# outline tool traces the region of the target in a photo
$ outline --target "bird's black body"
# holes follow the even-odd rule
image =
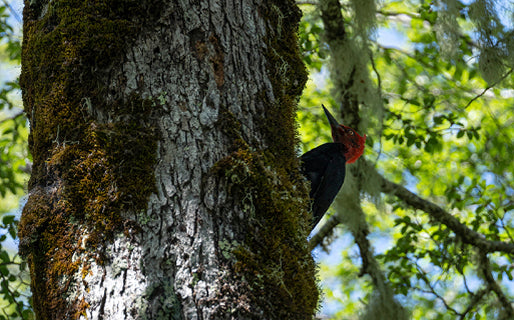
[[[363,153],[365,146],[366,135],[360,136],[354,129],[339,123],[323,105],[322,106],[331,128],[333,143],[327,143],[307,152],[301,156],[301,166],[302,172],[311,183],[311,188],[310,195],[312,206],[313,220],[314,226],[319,222],[332,203],[344,182],[345,176],[345,163],[354,163]]]
[[[301,156],[301,166],[302,172],[311,183],[310,197],[312,202],[313,227],[319,222],[333,201],[343,184],[345,177],[345,167],[346,159],[344,155],[346,148],[344,144],[340,143],[326,143],[307,152]]]

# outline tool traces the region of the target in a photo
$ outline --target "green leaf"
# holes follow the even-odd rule
[[[7,215],[2,218],[2,221],[4,225],[12,224],[14,222],[15,216],[11,215]]]

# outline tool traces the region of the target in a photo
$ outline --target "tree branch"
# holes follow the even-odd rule
[[[469,228],[449,213],[437,205],[420,197],[404,187],[385,179],[381,174],[375,173],[379,180],[379,184],[382,192],[394,195],[398,198],[414,208],[419,209],[425,212],[436,221],[446,226],[462,239],[464,243],[472,245],[478,248],[485,253],[498,251],[508,253],[514,255],[514,244],[500,241],[493,241],[485,239],[483,235]],[[367,161],[366,164],[370,170],[375,170]]]
[[[325,35],[327,44],[332,45],[338,41],[342,41],[346,38],[346,34],[343,17],[341,13],[341,5],[338,0],[323,0],[317,3],[321,13],[321,17],[324,25]]]
[[[318,3],[318,1],[303,1],[300,0],[296,1],[296,4],[299,5],[317,5]]]
[[[359,247],[362,263],[361,270],[359,274],[360,277],[366,274],[370,275],[375,285],[380,285],[385,286],[386,282],[385,278],[382,272],[379,270],[378,263],[375,259],[369,240],[366,238],[369,233],[369,228],[367,223],[365,219],[365,215],[360,206],[359,208],[359,214],[362,218],[359,223],[357,227],[352,230],[352,234],[356,243]]]
[[[364,217],[366,216],[359,206],[358,213],[353,213],[360,215],[359,222],[356,227],[350,228],[355,241],[359,248],[362,261],[361,271],[358,276],[362,276],[366,274],[370,275],[375,285],[385,285],[385,279],[383,275],[379,270],[378,263],[375,259],[367,236],[369,233],[369,229]],[[335,215],[331,216],[315,235],[309,240],[309,246],[311,250],[321,243],[326,236],[331,233],[336,226],[340,224],[345,224],[345,222],[340,220],[340,215]]]
[[[381,9],[376,11],[377,14],[389,17],[391,16],[395,17],[396,16],[403,15],[407,16],[412,19],[420,19],[421,17],[422,16],[418,13],[405,11],[386,11]]]
[[[485,252],[479,252],[480,256],[480,266],[482,270],[483,276],[490,290],[494,292],[498,298],[506,313],[508,319],[514,319],[514,309],[511,303],[505,295],[497,282],[494,278],[492,274],[490,266],[490,262]]]
[[[309,241],[308,246],[309,244],[309,250],[313,250],[316,246],[320,245],[325,238],[332,232],[335,227],[341,223],[341,221],[339,221],[338,215],[333,215],[322,225],[318,232],[313,235]]]
[[[416,209],[424,211],[432,218],[450,229],[466,243],[475,247],[486,253],[498,251],[514,255],[514,243],[510,243],[501,241],[494,241],[485,239],[483,235],[471,229],[461,222],[455,217],[437,205],[420,197],[399,184],[394,183],[388,180],[378,173],[372,165],[367,161],[363,159],[364,165],[364,171],[370,174],[375,174],[382,192],[393,195]],[[338,220],[337,214],[329,219],[313,237],[309,240],[309,246],[313,249],[322,242],[324,237],[330,233],[339,223],[345,222]]]
[[[514,243],[509,243],[501,241],[494,241],[485,239],[483,235],[469,228],[449,213],[437,205],[420,197],[399,184],[394,183],[388,180],[378,173],[368,161],[362,159],[365,166],[364,170],[369,173],[374,173],[379,181],[378,183],[381,188],[381,192],[394,195],[407,204],[415,208],[423,211],[430,215],[433,219],[449,228],[466,243],[478,248],[484,253],[500,251],[510,254],[514,254]],[[311,250],[321,243],[326,236],[340,223],[345,223],[337,219],[339,218],[335,215],[328,220],[314,236],[310,239],[309,244]]]

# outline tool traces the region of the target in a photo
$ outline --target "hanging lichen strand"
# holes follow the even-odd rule
[[[366,37],[371,36],[375,25],[375,15],[366,14],[366,8],[375,7],[374,1],[352,2],[353,10],[342,14],[352,14],[350,20],[363,21],[364,26],[351,28],[346,26],[334,24],[333,21],[344,21],[337,1],[321,1],[323,21],[325,25],[325,39],[330,49],[331,58],[329,64],[333,86],[332,92],[340,108],[340,113],[336,117],[342,116],[342,123],[353,128],[360,132],[365,132],[371,137],[375,131],[380,133],[384,111],[382,99],[379,90],[370,77],[369,73],[371,57],[370,43]],[[378,188],[373,176],[366,176],[360,179],[361,188],[375,197],[378,193]],[[351,188],[354,183],[353,178],[350,174],[345,180],[346,188]],[[329,17],[327,12],[339,12],[338,16]]]
[[[367,41],[369,36],[372,35],[376,28],[376,16],[377,6],[375,0],[353,0],[350,2],[353,10],[355,23],[354,24],[355,31],[354,34],[360,37],[362,41]]]
[[[459,2],[456,0],[442,0],[435,3],[439,6],[439,11],[435,22],[434,29],[436,33],[436,36],[440,43],[444,43],[444,46],[441,47],[441,51],[445,57],[450,59],[456,57],[460,44],[459,38],[460,28],[457,20],[459,17]]]
[[[374,25],[374,15],[364,14],[367,9],[374,8],[374,1],[353,1],[355,21],[364,25],[347,28],[332,24],[324,18],[327,45],[331,51],[331,64],[330,75],[334,85],[334,95],[341,106],[341,113],[344,125],[351,125],[365,132],[365,128],[371,124],[362,120],[369,119],[377,119],[380,126],[383,109],[380,94],[370,78],[368,66],[372,58],[368,38]],[[378,199],[378,176],[363,171],[364,166],[361,160],[348,168],[344,186],[334,203],[338,219],[350,230],[359,248],[362,259],[362,265],[361,274],[367,274],[371,277],[373,286],[373,293],[361,317],[366,320],[387,319],[408,319],[408,314],[397,301],[373,254],[373,250],[367,238],[369,231],[365,214],[362,209],[360,197],[363,191]],[[327,17],[330,11],[341,12],[339,1],[325,0],[322,6],[322,17]],[[343,16],[339,14],[335,19],[342,20]],[[342,40],[335,35],[345,35]]]
[[[494,8],[494,1],[486,0],[478,0],[470,5],[469,16],[477,28],[479,35],[480,54],[478,64],[480,70],[483,78],[491,85],[501,79],[505,71],[505,66],[503,60],[502,51],[498,50],[498,46],[502,46],[502,42],[511,42],[512,34],[506,36],[502,31],[503,26]],[[496,36],[507,37],[497,39]],[[508,54],[506,51],[504,54]]]
[[[434,3],[434,9],[431,16],[426,17],[428,23],[434,24],[436,35],[441,45],[440,49],[447,58],[454,58],[463,47],[462,42],[474,43],[478,52],[478,65],[482,75],[489,85],[493,85],[504,78],[507,67],[514,68],[514,38],[512,28],[507,27],[499,15],[503,14],[499,8],[500,4],[495,1],[487,0],[479,0],[472,2],[469,6],[469,10],[465,10],[458,0],[439,0]],[[465,21],[468,16],[476,29],[477,38],[473,39],[465,35],[462,28],[468,28],[470,24]],[[474,53],[470,52],[464,52],[472,58]]]

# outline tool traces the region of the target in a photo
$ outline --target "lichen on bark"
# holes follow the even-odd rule
[[[137,1],[87,1],[65,0],[48,3],[26,1],[24,12],[24,36],[22,54],[22,71],[20,79],[25,110],[31,125],[29,146],[33,159],[33,171],[28,185],[29,195],[19,226],[20,252],[29,260],[35,311],[40,319],[78,318],[88,305],[82,300],[71,297],[72,276],[80,268],[87,271],[87,262],[76,260],[78,255],[85,252],[98,261],[102,260],[102,244],[127,226],[127,218],[121,214],[129,209],[137,212],[146,208],[148,197],[153,190],[153,165],[155,161],[157,135],[146,119],[152,114],[152,101],[136,95],[125,97],[110,96],[106,84],[110,68],[123,57],[123,49],[133,37],[139,17],[136,13],[141,9]],[[81,241],[82,232],[88,232],[87,243]],[[102,119],[101,114],[110,116],[108,120]]]
[[[42,319],[54,317],[66,318],[111,316],[194,319],[199,318],[312,318],[318,299],[314,263],[306,244],[310,220],[307,208],[307,189],[298,169],[296,154],[295,107],[307,76],[297,49],[296,31],[300,14],[293,1],[264,2],[252,10],[230,7],[241,5],[228,0],[223,6],[206,2],[155,2],[117,1],[113,2],[65,0],[26,6],[22,79],[23,97],[32,128],[30,146],[34,156],[34,173],[29,184],[30,193],[20,226],[20,247],[31,263],[36,312]],[[126,304],[120,312],[120,299]],[[234,15],[225,14],[231,8]]]
[[[244,274],[249,288],[247,293],[266,313],[275,315],[277,319],[289,318],[302,319],[310,319],[316,310],[319,294],[315,279],[315,266],[307,246],[306,239],[310,230],[311,219],[306,201],[308,192],[300,173],[295,148],[298,141],[295,120],[297,102],[307,79],[306,69],[300,57],[297,42],[298,24],[301,14],[293,1],[278,1],[261,6],[259,12],[266,22],[267,37],[265,41],[268,47],[265,53],[269,79],[272,86],[272,98],[267,91],[258,96],[265,106],[265,112],[258,126],[263,135],[263,140],[257,145],[244,139],[232,115],[224,113],[224,118],[231,130],[226,130],[233,143],[233,152],[218,162],[213,170],[226,177],[231,195],[237,198],[246,214],[246,221],[241,222],[249,232],[238,247],[233,250],[235,260],[234,267],[236,274]],[[259,149],[259,145],[264,145],[265,149]]]

